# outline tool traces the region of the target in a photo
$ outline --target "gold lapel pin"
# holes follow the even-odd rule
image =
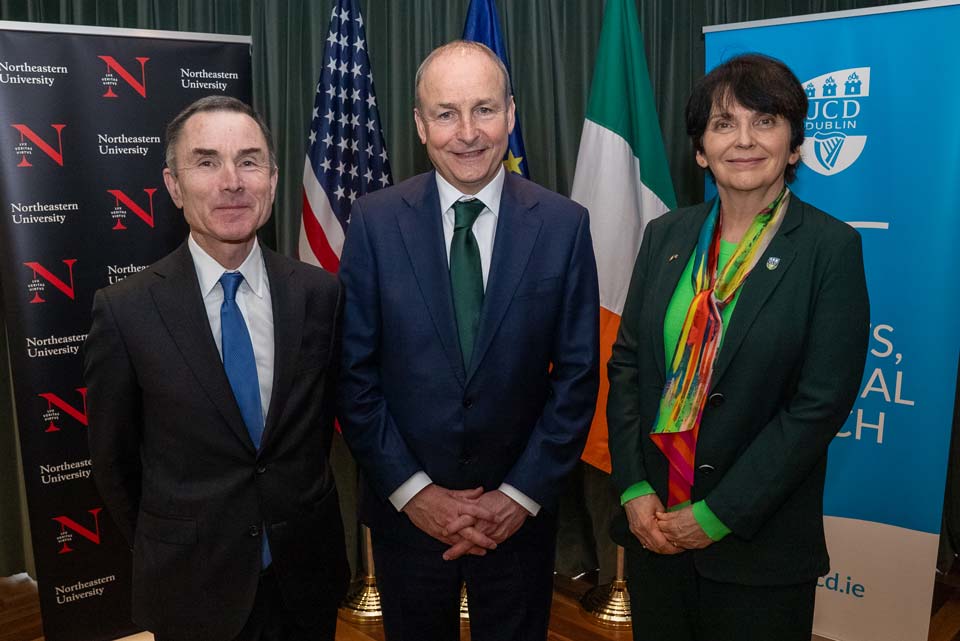
[[[668,262],[672,262],[677,259],[679,258],[679,254],[673,254],[668,258]]]
[[[771,271],[775,270],[779,266],[781,258],[777,257],[769,257],[766,263],[766,268]]]

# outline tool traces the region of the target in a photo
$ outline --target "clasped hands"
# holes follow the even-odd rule
[[[411,499],[402,510],[416,527],[436,539],[451,546],[443,554],[444,560],[452,560],[467,554],[482,556],[494,549],[518,530],[529,515],[525,509],[499,490],[484,492],[482,487],[466,490],[451,490],[430,483]]]
[[[642,546],[657,554],[672,555],[688,550],[705,548],[713,542],[702,529],[694,517],[690,506],[668,513],[656,494],[648,494],[631,500],[624,504],[631,533],[639,540]]]

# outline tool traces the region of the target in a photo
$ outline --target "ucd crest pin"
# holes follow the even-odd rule
[[[780,257],[769,257],[766,263],[766,268],[771,271],[777,269],[780,263]]]

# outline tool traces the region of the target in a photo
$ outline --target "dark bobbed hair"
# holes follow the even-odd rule
[[[167,125],[165,135],[165,163],[175,175],[177,171],[175,164],[175,147],[189,118],[199,113],[208,112],[231,112],[240,113],[248,116],[255,121],[264,137],[267,145],[271,171],[277,168],[276,150],[272,135],[263,118],[251,106],[240,100],[229,96],[217,95],[211,95],[197,100],[186,107]]]
[[[696,151],[704,152],[703,139],[714,106],[725,108],[735,102],[754,111],[783,117],[788,121],[791,129],[790,151],[798,149],[804,141],[804,121],[807,115],[808,101],[803,87],[792,71],[780,60],[760,54],[752,53],[733,57],[712,70],[695,84],[687,104],[685,113],[687,132]],[[787,166],[784,173],[786,182],[793,182],[799,163]]]

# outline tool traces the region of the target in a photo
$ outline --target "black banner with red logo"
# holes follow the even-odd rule
[[[245,37],[0,22],[0,223],[0,267],[18,421],[45,636],[48,641],[109,640],[137,630],[130,620],[130,553],[103,505],[92,481],[87,441],[86,389],[83,384],[81,347],[89,326],[93,292],[142,269],[174,249],[186,237],[186,225],[163,187],[163,132],[167,122],[186,105],[208,94],[230,95],[251,102],[250,37]]]

